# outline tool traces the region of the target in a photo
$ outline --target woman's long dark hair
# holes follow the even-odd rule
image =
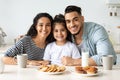
[[[39,19],[43,17],[47,17],[50,21],[51,22],[51,26],[52,26],[53,19],[51,15],[47,13],[40,13],[36,15],[33,21],[33,23],[28,31],[26,35],[29,36],[33,37],[37,36],[38,32],[37,34],[36,26],[38,22]],[[52,31],[47,38],[46,40],[47,42],[51,42]],[[52,28],[53,27],[51,27],[51,28]]]
[[[68,30],[66,24],[64,16],[61,14],[55,16],[53,22],[52,31],[52,33],[55,27],[56,23],[59,23],[63,25],[67,32],[67,36],[66,40],[73,42],[72,41],[71,34]],[[54,37],[52,35],[52,40],[55,41]]]

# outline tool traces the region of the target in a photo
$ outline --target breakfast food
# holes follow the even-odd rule
[[[66,68],[64,66],[52,65],[42,65],[39,67],[39,71],[46,72],[61,72],[65,71]]]
[[[88,74],[93,74],[97,73],[97,70],[99,70],[95,67],[90,67],[87,71]]]
[[[98,72],[98,69],[96,67],[92,66],[80,67],[82,66],[77,66],[76,65],[75,70],[77,73],[86,74],[94,74]]]
[[[85,66],[87,67],[83,67],[83,70],[88,71],[86,70],[90,69],[90,66]]]
[[[75,69],[77,73],[86,74],[88,73],[80,66],[76,66]]]
[[[44,66],[40,66],[39,70],[43,72],[46,72],[48,70],[48,66],[42,65]]]

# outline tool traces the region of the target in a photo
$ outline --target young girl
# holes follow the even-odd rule
[[[53,42],[48,44],[45,50],[44,57],[43,59],[48,63],[52,62],[50,63],[53,64],[62,65],[62,64],[61,60],[63,56],[68,56],[76,59],[80,58],[80,55],[78,50],[76,46],[72,43],[71,42],[71,35],[69,31],[67,29],[64,17],[62,14],[58,14],[60,15],[56,15],[53,22],[53,28],[52,33],[53,31],[53,35],[54,39],[53,37]]]

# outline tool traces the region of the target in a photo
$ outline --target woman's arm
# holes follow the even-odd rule
[[[9,57],[5,56],[3,57],[3,61],[5,64],[12,65],[16,65],[17,63],[17,59],[13,58],[15,57]],[[50,63],[48,61],[36,60],[28,60],[27,63],[29,65],[39,66],[40,65],[46,64],[46,65]]]
[[[3,56],[5,57],[3,57],[3,62],[6,64],[10,64],[8,65],[12,64],[10,65],[16,65],[16,59],[12,57]]]

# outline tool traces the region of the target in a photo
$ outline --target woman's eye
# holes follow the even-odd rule
[[[44,26],[42,24],[38,24],[39,28],[40,27]]]
[[[66,30],[64,29],[60,30],[63,32]]]

